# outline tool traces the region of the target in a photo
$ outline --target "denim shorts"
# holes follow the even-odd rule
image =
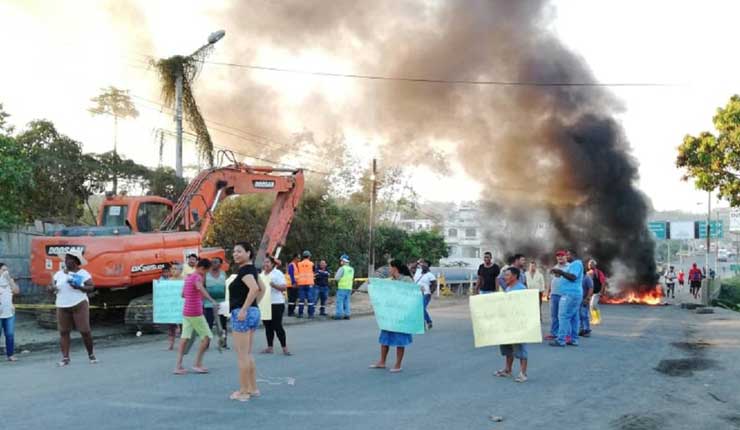
[[[255,330],[259,327],[261,315],[258,307],[249,307],[247,313],[245,320],[241,321],[237,318],[240,311],[240,307],[231,311],[231,324],[233,332],[241,332],[241,333]]]
[[[513,356],[518,359],[527,359],[528,355],[527,344],[511,344],[507,345],[500,345],[501,356]]]

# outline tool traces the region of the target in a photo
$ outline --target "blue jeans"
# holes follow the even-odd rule
[[[298,298],[299,305],[298,308],[298,315],[302,317],[304,310],[304,306],[307,301],[308,307],[308,316],[313,317],[315,313],[315,304],[317,299],[318,289],[313,286],[300,286],[298,293],[299,293]]]
[[[550,301],[551,328],[550,332],[553,337],[558,337],[559,325],[558,318],[560,297],[562,297],[558,294],[551,294]]]
[[[590,304],[582,304],[580,308],[580,321],[582,330],[587,332],[591,332],[590,323]]]
[[[351,290],[349,289],[337,289],[336,300],[336,306],[335,317],[349,317],[351,312],[350,300]]]
[[[430,294],[424,294],[423,298],[424,312],[424,319],[427,324],[433,323],[432,322],[431,318],[427,310],[429,304],[431,300],[432,295]]]
[[[326,315],[325,309],[326,305],[329,295],[329,286],[319,286],[315,288],[319,289],[318,290],[317,294],[320,305],[320,315]]]
[[[6,354],[8,358],[14,355],[14,334],[15,316],[0,319],[0,334],[4,334],[5,338]]]
[[[583,298],[581,293],[562,294],[559,301],[558,310],[559,329],[557,337],[557,342],[563,346],[566,342],[566,337],[570,337],[570,342],[576,345],[578,344],[578,334],[580,322],[580,309]]]

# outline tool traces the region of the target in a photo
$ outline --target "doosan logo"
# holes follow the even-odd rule
[[[261,189],[270,189],[275,187],[275,181],[271,180],[254,180],[252,185],[256,188]]]
[[[77,245],[46,245],[46,251],[47,255],[52,256],[56,256],[66,254],[70,252],[78,252],[84,255],[85,246]]]
[[[161,270],[165,267],[164,263],[150,263],[152,264],[148,264],[136,265],[131,267],[131,273],[135,273],[148,272],[157,270]]]

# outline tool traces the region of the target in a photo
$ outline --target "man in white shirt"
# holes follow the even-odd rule
[[[429,271],[429,262],[426,260],[420,260],[419,268],[422,270],[418,270],[413,280],[421,287],[424,299],[424,317],[427,329],[431,329],[433,325],[432,320],[427,309],[431,300],[432,290],[436,285],[436,276]]]
[[[63,359],[57,364],[61,367],[69,365],[70,361],[69,355],[71,338],[70,334],[73,326],[77,328],[82,338],[87,351],[89,360],[91,364],[97,363],[93,348],[93,344],[89,316],[89,303],[87,293],[95,291],[91,275],[80,267],[87,263],[80,250],[73,250],[64,255],[65,263],[65,269],[59,271],[54,275],[52,284],[48,287],[56,296],[56,301],[58,328],[61,340],[60,345]]]

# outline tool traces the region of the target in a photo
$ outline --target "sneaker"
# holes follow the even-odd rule
[[[433,326],[432,322],[429,322],[427,325],[427,329],[430,330],[434,327]]]
[[[70,365],[70,358],[66,357],[64,358],[62,358],[60,362],[57,363],[57,366],[60,367],[65,367],[69,365]]]
[[[89,360],[90,364],[97,364],[98,362],[95,355],[94,354],[90,354],[92,355],[89,355]]]
[[[346,320],[350,320],[350,316],[344,316],[343,319]]]
[[[580,330],[578,334],[579,336],[583,336],[586,331],[584,330]]]
[[[554,340],[548,343],[550,346],[557,347],[565,347],[565,345],[558,342]]]
[[[556,337],[550,334],[546,335],[544,337],[545,340],[552,340],[556,339]]]

